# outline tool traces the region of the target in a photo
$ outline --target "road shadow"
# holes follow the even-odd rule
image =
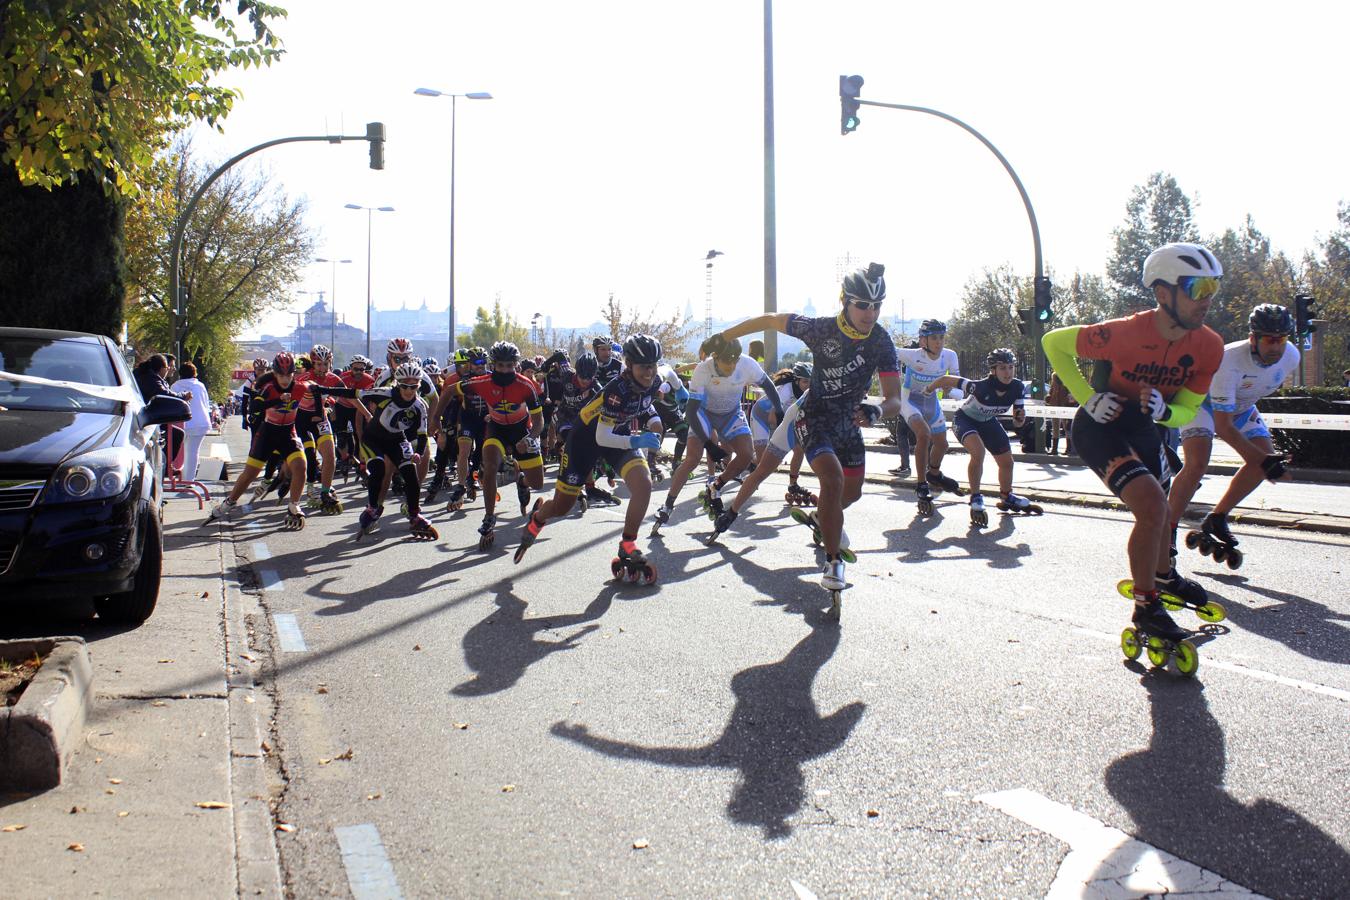
[[[531,666],[556,652],[574,649],[580,640],[601,627],[595,622],[608,612],[620,585],[608,583],[580,614],[552,615],[528,619],[524,616],[529,604],[517,596],[510,579],[496,583],[495,610],[466,632],[462,641],[467,666],[477,674],[451,689],[451,693],[460,696],[481,696],[506,690],[514,686]],[[581,626],[571,633],[552,639],[540,639],[543,633],[575,628]]]
[[[815,676],[838,648],[840,630],[817,616],[816,626],[779,662],[747,668],[734,676],[730,685],[736,701],[723,734],[714,742],[696,747],[648,747],[592,734],[585,725],[558,722],[551,727],[551,733],[607,756],[665,766],[694,769],[734,769],[739,775],[727,808],[726,816],[736,824],[759,827],[767,840],[785,839],[793,832],[788,820],[802,808],[805,795],[804,764],[840,749],[862,717],[866,704],[854,701],[823,717],[816,707],[811,690]]]
[[[1225,602],[1228,620],[1238,627],[1278,642],[1298,653],[1309,658],[1341,665],[1350,665],[1350,629],[1344,623],[1350,624],[1350,615],[1337,611],[1322,603],[1293,594],[1252,583],[1246,576],[1234,573],[1201,573],[1205,577],[1230,586],[1240,587],[1259,596],[1276,601],[1279,605],[1253,608],[1236,601]]]
[[[1030,545],[1024,542],[1013,544],[1001,543],[1015,534],[1017,516],[993,513],[991,526],[984,528],[969,527],[965,535],[953,535],[936,540],[930,534],[942,524],[941,505],[935,514],[926,517],[915,514],[908,526],[882,532],[886,542],[886,552],[896,553],[900,562],[917,563],[966,558],[984,560],[989,567],[995,569],[1019,569],[1032,553]],[[957,548],[961,554],[949,553],[947,548]]]
[[[1150,670],[1140,677],[1151,706],[1152,734],[1148,748],[1116,759],[1105,771],[1105,785],[1136,822],[1136,838],[1270,897],[1343,897],[1350,882],[1350,853],[1328,834],[1294,810],[1264,797],[1249,804],[1237,800],[1225,790],[1226,749],[1223,728],[1209,709],[1201,681]],[[1129,860],[1111,859],[1111,870],[1130,869]],[[1131,663],[1136,672],[1144,667]]]

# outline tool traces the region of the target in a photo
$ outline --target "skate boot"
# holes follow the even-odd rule
[[[1152,595],[1136,594],[1131,626],[1124,629],[1121,635],[1121,648],[1127,658],[1135,660],[1146,650],[1151,664],[1159,668],[1174,660],[1177,671],[1186,676],[1194,675],[1198,668],[1199,658],[1194,645],[1188,640],[1190,633],[1175,624],[1165,610],[1156,591]]]
[[[888,474],[903,478],[911,473],[910,465],[901,463],[901,465],[888,470]]]
[[[985,508],[983,495],[979,493],[973,493],[970,498],[970,513],[972,526],[978,528],[985,528],[988,524],[988,515]]]
[[[467,491],[464,485],[456,484],[451,486],[448,495],[448,500],[447,505],[450,510],[455,511],[460,510],[464,504],[467,495]]]
[[[428,485],[423,505],[430,505],[435,499],[444,486],[445,482],[444,473],[438,472],[433,475]]]
[[[818,510],[807,511],[799,508],[792,508],[790,514],[792,519],[811,528],[813,543],[818,547],[823,547],[823,534],[819,523]],[[849,540],[846,532],[841,528],[839,554],[846,563],[856,563],[856,556],[849,548]]]
[[[309,508],[317,508],[320,506],[321,494],[321,485],[316,482],[312,482],[307,485],[306,492],[306,506]]]
[[[516,488],[521,514],[522,516],[526,514],[529,507],[531,496],[531,491],[525,480],[524,475],[522,473],[516,477]]]
[[[656,511],[654,515],[654,522],[651,534],[651,537],[657,537],[661,527],[668,523],[674,506],[668,498]]]
[[[926,483],[938,493],[949,492],[961,497],[965,492],[955,480],[944,474],[938,469],[930,468],[926,475]]]
[[[367,506],[364,511],[360,514],[358,522],[358,530],[357,541],[369,533],[377,530],[379,526],[378,521],[383,511],[383,506]]]
[[[698,494],[698,501],[705,514],[711,519],[715,519],[723,510],[716,477],[710,476],[707,481],[705,489]]]
[[[212,509],[203,525],[208,525],[216,521],[228,521],[231,512],[237,508],[237,504],[227,497]]]
[[[409,518],[410,533],[413,539],[419,541],[433,541],[439,537],[437,530],[419,511]]]
[[[846,589],[848,585],[845,579],[845,562],[840,556],[826,561],[822,568],[821,586],[826,590],[834,592]]]
[[[649,472],[651,480],[653,484],[660,484],[665,480],[666,474],[664,470],[654,462],[649,462]]]
[[[1012,492],[1005,493],[997,504],[999,510],[1016,514],[1031,515],[1043,515],[1043,509],[1040,505],[1033,503],[1027,499]]]
[[[734,522],[738,514],[736,510],[732,508],[727,508],[717,516],[714,522],[714,530],[705,541],[705,545],[710,545],[716,542],[721,533],[725,532]]]
[[[495,515],[486,514],[478,530],[480,537],[478,548],[481,551],[486,551],[492,546],[495,540]]]
[[[920,482],[916,487],[917,503],[918,512],[922,516],[929,516],[933,514],[934,510],[933,496],[927,483]]]
[[[1156,585],[1160,592],[1163,604],[1167,609],[1175,610],[1184,607],[1192,610],[1202,619],[1208,622],[1218,622],[1226,618],[1226,611],[1222,605],[1209,599],[1207,591],[1198,583],[1179,574],[1173,566],[1166,575],[1156,577]]]
[[[620,501],[609,492],[596,486],[591,485],[586,487],[585,494],[588,505],[605,506],[615,506],[620,505]]]
[[[1210,513],[1202,520],[1201,531],[1189,531],[1185,538],[1185,545],[1191,549],[1198,549],[1202,555],[1212,556],[1215,562],[1226,563],[1230,569],[1238,569],[1242,564],[1244,557],[1242,552],[1237,549],[1238,540],[1231,534],[1228,525],[1227,516]]]
[[[297,502],[289,502],[283,524],[284,529],[296,531],[301,530],[305,527],[306,519],[306,515]]]
[[[657,582],[657,571],[645,557],[632,540],[621,540],[617,556],[612,559],[611,566],[612,575],[626,583],[640,583],[647,586]]]
[[[323,515],[337,515],[343,513],[343,504],[331,487],[321,489],[319,497],[318,505]]]
[[[803,507],[818,505],[818,497],[799,485],[796,481],[791,481],[784,499],[786,503],[791,506],[798,506]]]
[[[253,490],[248,503],[251,505],[258,503],[276,488],[277,478],[271,479],[259,478],[257,483]]]
[[[542,507],[543,499],[536,499],[534,505],[531,510],[525,527],[522,531],[520,542],[514,553],[513,560],[515,564],[519,564],[528,549],[537,538],[544,525],[536,520],[535,513]]]

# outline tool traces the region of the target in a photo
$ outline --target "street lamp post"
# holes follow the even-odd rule
[[[367,270],[367,303],[366,356],[370,358],[371,348],[371,235],[373,211],[394,212],[394,208],[389,206],[377,207],[371,207],[349,203],[343,206],[349,209],[368,211]]]
[[[331,322],[330,345],[329,349],[336,353],[336,323],[337,319],[336,302],[336,292],[335,273],[337,264],[348,264],[353,261],[349,259],[340,259],[316,258],[316,262],[330,264],[330,314]]]
[[[449,275],[448,340],[449,358],[453,359],[455,343],[455,144],[456,100],[460,97],[473,100],[493,100],[491,93],[484,91],[457,93],[421,87],[414,91],[415,95],[431,97],[449,97],[452,103],[451,128],[450,203]]]

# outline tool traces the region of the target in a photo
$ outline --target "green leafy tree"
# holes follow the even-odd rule
[[[665,319],[660,318],[654,306],[643,313],[633,306],[627,306],[611,293],[600,311],[602,320],[608,323],[610,334],[621,343],[632,334],[645,333],[655,337],[661,344],[664,352],[673,360],[680,359],[684,345],[691,339],[697,327],[695,323],[678,312]]]
[[[521,347],[528,343],[528,330],[516,322],[509,312],[503,309],[499,296],[495,301],[492,312],[482,307],[476,308],[475,323],[470,334],[471,345],[489,348],[494,343],[500,340],[510,341]]]
[[[1337,228],[1312,251],[1305,255],[1303,289],[1316,299],[1317,316],[1327,322],[1318,328],[1324,351],[1323,380],[1334,385],[1342,384],[1341,373],[1350,366],[1350,204],[1342,202],[1337,210]]]
[[[1032,347],[1030,338],[1019,334],[1015,310],[1020,305],[1031,305],[1031,279],[1017,277],[1009,265],[994,269],[987,269],[970,279],[965,286],[960,307],[948,323],[948,345],[957,353],[962,372],[971,377],[982,377],[986,370],[985,363],[988,351],[1000,347],[1014,348],[1020,359],[1029,360]]]
[[[1224,269],[1222,291],[1211,301],[1205,324],[1214,329],[1229,343],[1248,334],[1248,318],[1252,308],[1261,303],[1275,303],[1292,307],[1292,300],[1300,274],[1284,253],[1272,252],[1270,240],[1257,227],[1249,214],[1241,228],[1228,230],[1207,241],[1207,245],[1216,255]]]
[[[1148,255],[1161,244],[1179,241],[1198,241],[1198,236],[1192,218],[1192,205],[1173,177],[1163,172],[1155,172],[1144,185],[1134,187],[1126,206],[1126,223],[1113,232],[1114,249],[1107,263],[1107,276],[1114,290],[1113,303],[1108,318],[1126,315],[1154,306],[1153,294],[1140,283],[1143,264]]]
[[[1086,324],[1102,321],[1114,315],[1115,305],[1105,280],[1099,275],[1075,272],[1071,279],[1062,284],[1057,282],[1053,284],[1053,305],[1055,320],[1050,324],[1051,328],[1077,324]]]

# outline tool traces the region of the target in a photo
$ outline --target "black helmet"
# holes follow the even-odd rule
[[[813,368],[811,364],[806,362],[796,362],[791,369],[791,373],[794,378],[801,378],[810,379],[813,374]]]
[[[1015,352],[1011,349],[1007,348],[999,348],[989,352],[987,359],[987,364],[992,369],[996,364],[1003,363],[1015,365],[1017,360]]]
[[[659,362],[663,354],[660,342],[655,338],[647,334],[640,333],[629,336],[623,344],[623,356],[629,365],[644,364],[654,365]]]
[[[594,378],[598,371],[598,360],[594,354],[590,352],[585,352],[577,358],[574,368],[577,377],[583,380],[590,380]]]
[[[947,330],[946,324],[940,320],[934,319],[926,319],[921,324],[919,331],[919,336],[922,337],[933,335],[941,335],[946,334]]]
[[[608,335],[601,335],[595,337],[592,342],[592,347],[597,349],[603,346],[608,347],[613,343],[613,339]]]
[[[520,358],[520,352],[518,347],[513,343],[506,341],[497,341],[491,347],[488,355],[493,363],[504,362],[508,362],[514,364],[518,362]]]
[[[1265,303],[1255,307],[1249,317],[1249,328],[1252,333],[1266,335],[1290,335],[1294,334],[1296,327],[1294,318],[1287,308],[1278,304]]]
[[[866,269],[858,269],[845,276],[841,289],[841,299],[853,299],[865,301],[880,301],[885,299],[886,289],[884,278],[884,265],[874,262]]]
[[[739,339],[735,338],[730,338],[721,341],[715,352],[716,358],[723,361],[728,362],[736,360],[742,355],[743,351],[742,345]]]
[[[521,373],[532,372],[538,368],[538,365],[533,358],[526,358],[519,363],[518,368]]]

